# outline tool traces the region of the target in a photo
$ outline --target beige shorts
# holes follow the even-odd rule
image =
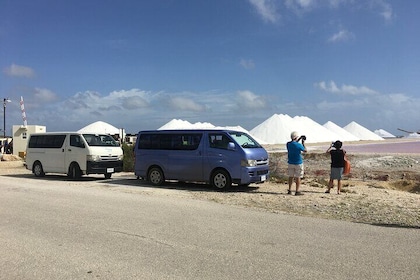
[[[302,178],[304,174],[304,168],[303,164],[288,164],[288,175],[289,177]]]

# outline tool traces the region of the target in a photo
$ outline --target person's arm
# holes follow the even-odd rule
[[[304,153],[308,152],[307,151],[307,149],[305,145],[305,140],[302,139],[302,145],[304,149],[303,150]]]
[[[330,152],[333,147],[333,143],[334,144],[333,142],[326,151],[326,153],[330,153]]]

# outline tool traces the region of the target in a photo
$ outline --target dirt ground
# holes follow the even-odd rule
[[[288,188],[286,175],[287,161],[287,153],[269,151],[271,180],[262,184],[253,184],[248,187],[232,187],[229,191],[219,192],[212,189],[193,186],[183,186],[178,189],[187,190],[180,195],[196,199],[207,200],[215,202],[277,213],[284,213],[330,219],[335,219],[381,226],[414,228],[420,230],[420,154],[388,154],[384,153],[376,154],[363,153],[347,155],[352,165],[352,172],[343,178],[343,187],[340,195],[336,195],[336,185],[329,195],[324,193],[328,184],[330,165],[329,155],[323,151],[311,150],[304,158],[305,176],[302,181],[301,190],[305,194],[301,196],[287,195]],[[8,162],[0,161],[0,175],[30,172],[23,167],[23,162],[20,160]],[[164,188],[155,188],[154,192],[158,192]]]

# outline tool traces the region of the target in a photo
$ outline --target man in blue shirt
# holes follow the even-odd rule
[[[291,141],[286,144],[288,152],[288,173],[289,179],[288,181],[289,185],[288,194],[292,194],[291,189],[294,180],[296,184],[296,188],[295,195],[304,195],[299,191],[301,179],[304,174],[304,170],[303,163],[302,152],[307,152],[307,150],[304,143],[306,139],[306,136],[299,137],[297,132],[295,131],[291,133]],[[299,143],[300,140],[302,140],[302,144]]]

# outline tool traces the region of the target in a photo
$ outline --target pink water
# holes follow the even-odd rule
[[[343,145],[343,149],[350,153],[409,153],[420,153],[420,140],[417,139],[413,140],[407,140],[395,141],[397,140],[378,142],[374,143],[362,144],[349,144],[347,146],[345,142]]]

